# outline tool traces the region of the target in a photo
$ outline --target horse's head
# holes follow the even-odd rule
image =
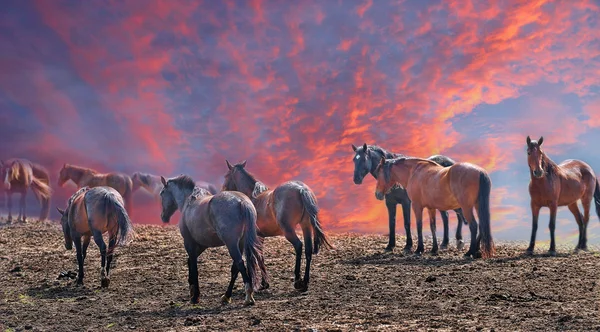
[[[58,184],[59,187],[62,187],[66,181],[67,182],[69,179],[68,169],[68,164],[64,163],[59,173]]]
[[[355,184],[361,184],[364,178],[371,170],[373,166],[374,158],[373,160],[371,152],[368,148],[366,143],[361,147],[357,147],[352,144],[352,148],[355,153],[353,158],[354,166],[354,173],[353,180]]]
[[[176,200],[175,201],[174,188],[175,184],[171,180],[167,181],[162,175],[161,180],[163,187],[160,192],[161,204],[162,206],[161,219],[163,223],[169,223],[170,219],[177,209],[178,207]]]
[[[242,191],[240,185],[243,180],[242,175],[242,171],[246,165],[246,160],[243,161],[232,166],[227,159],[225,164],[227,164],[228,170],[224,177],[224,182],[221,191]]]
[[[531,140],[529,136],[527,136],[527,143],[528,165],[530,170],[533,176],[537,178],[542,178],[544,175],[544,169],[543,160],[544,152],[540,149],[543,142],[543,136],[539,138],[536,142],[535,140]]]
[[[57,207],[58,212],[61,214],[61,223],[63,231],[63,233],[65,241],[65,248],[68,250],[72,250],[72,244],[73,242],[71,237],[70,230],[68,223],[68,215],[69,205],[65,210],[63,210]]]

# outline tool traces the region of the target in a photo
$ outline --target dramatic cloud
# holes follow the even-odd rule
[[[296,3],[275,1],[150,1],[142,2],[16,1],[5,1],[0,18],[0,159],[18,156],[41,162],[51,170],[54,184],[62,163],[68,162],[107,171],[139,171],[172,175],[183,173],[220,185],[226,169],[225,158],[232,162],[248,160],[248,169],[271,187],[292,178],[306,182],[317,194],[327,230],[387,232],[387,213],[384,204],[374,199],[374,179],[368,178],[360,187],[352,183],[352,144],[378,144],[392,151],[421,157],[442,153],[460,161],[474,162],[490,171],[493,183],[493,229],[500,238],[527,239],[530,223],[527,166],[525,160],[525,136],[545,136],[547,153],[557,161],[569,158],[582,158],[600,171],[600,159],[592,142],[599,140],[600,114],[600,9],[596,1],[530,1],[512,0],[487,4],[477,1],[305,1]],[[136,193],[136,223],[159,223],[159,207],[152,199]],[[57,189],[54,204],[62,204],[74,188]],[[565,238],[577,228],[574,222],[559,224]],[[559,213],[561,220],[573,220],[566,207]],[[547,230],[540,227],[540,240],[547,238]]]

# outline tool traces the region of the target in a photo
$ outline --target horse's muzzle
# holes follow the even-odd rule
[[[385,196],[385,194],[381,192],[375,192],[375,196],[377,200],[384,200]]]
[[[163,223],[169,223],[170,219],[170,217],[165,217],[167,216],[163,213],[161,213],[161,219]]]

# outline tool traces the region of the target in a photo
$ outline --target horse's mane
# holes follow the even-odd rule
[[[99,172],[91,168],[88,168],[71,164],[66,164],[62,167],[69,168],[84,172],[88,172],[94,174],[98,174]]]
[[[442,166],[436,162],[432,160],[422,158],[402,156],[403,157],[401,157],[386,159],[383,165],[384,175],[384,181],[389,182],[391,178],[391,166],[407,160],[415,160],[425,162],[432,165]]]
[[[544,151],[540,149],[540,151],[542,154],[542,160],[544,164],[544,168],[543,166],[544,171],[551,175],[556,175],[556,170],[557,170],[559,166],[549,157],[548,157]]]
[[[193,192],[195,190],[196,186],[196,185],[193,179],[188,175],[183,174],[168,180],[175,184],[180,188],[189,190]]]
[[[143,184],[150,186],[152,185],[151,180],[152,179],[158,179],[156,180],[160,181],[160,178],[157,176],[149,173],[135,172],[136,173],[133,173],[138,175],[138,177]]]
[[[385,159],[391,159],[400,157],[404,157],[404,155],[398,153],[394,153],[387,150],[377,145],[367,145],[367,149],[373,151],[380,153]]]
[[[190,194],[190,199],[193,200],[207,196],[211,196],[213,194],[207,190],[207,189],[196,186],[193,189],[191,196]]]
[[[260,194],[265,191],[269,190],[269,188],[262,182],[256,179],[256,177],[251,173],[241,166],[238,170],[243,173],[246,177],[248,181],[252,183],[252,184],[248,185],[253,188],[252,194],[252,198],[255,198]]]

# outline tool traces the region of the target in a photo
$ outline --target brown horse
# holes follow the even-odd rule
[[[26,220],[26,195],[27,189],[31,189],[37,199],[42,205],[42,207],[39,219],[44,220],[48,217],[49,211],[49,204],[52,192],[49,183],[49,176],[47,171],[42,166],[25,159],[14,158],[2,163],[1,171],[4,185],[3,186],[7,196],[8,220],[12,222],[12,194],[17,193],[21,194],[20,200],[19,213],[17,220]]]
[[[282,184],[273,189],[269,189],[245,169],[246,161],[232,165],[226,160],[228,168],[222,190],[227,191],[239,191],[248,196],[256,207],[258,232],[259,237],[262,241],[264,237],[268,237],[284,235],[287,240],[294,246],[296,257],[294,275],[294,287],[304,292],[308,290],[310,274],[310,268],[313,251],[316,255],[322,245],[333,248],[322,229],[318,216],[319,209],[315,195],[307,185],[299,181],[289,181]],[[298,223],[303,231],[306,263],[304,279],[300,279],[300,267],[303,244],[295,233],[295,229]],[[263,275],[262,286],[263,290],[269,286]],[[313,231],[314,233],[314,250],[313,247]]]
[[[65,163],[61,169],[59,174],[58,185],[61,187],[69,180],[73,181],[77,186],[79,188],[86,186],[91,187],[106,186],[111,187],[118,191],[124,200],[126,209],[130,217],[133,215],[132,210],[132,192],[133,184],[131,178],[126,174],[118,172],[104,173],[100,173],[95,170]]]
[[[83,187],[70,197],[65,210],[57,209],[62,216],[61,221],[66,249],[71,251],[73,242],[75,244],[78,264],[78,275],[77,284],[82,286],[84,275],[84,262],[92,235],[101,253],[101,287],[109,287],[110,269],[115,246],[121,246],[127,244],[134,235],[133,227],[125,209],[123,200],[120,194],[113,188],[104,186],[93,187]],[[108,231],[109,246],[108,250],[102,236]]]
[[[432,254],[437,254],[438,248],[436,232],[435,210],[449,211],[461,208],[465,218],[469,223],[471,238],[470,248],[465,256],[479,257],[480,255],[486,258],[492,257],[495,251],[490,229],[490,208],[489,204],[491,188],[491,180],[485,170],[478,166],[464,162],[459,162],[449,167],[444,167],[428,159],[405,157],[394,159],[382,159],[376,170],[377,180],[375,195],[378,200],[383,200],[385,195],[392,189],[394,185],[399,184],[405,188],[412,202],[412,206],[417,222],[418,244],[416,254],[421,255],[424,250],[422,230],[423,209],[428,210],[433,241]],[[476,207],[479,219],[479,236],[477,236],[477,223],[472,210]]]
[[[588,164],[582,161],[570,159],[564,161],[558,165],[545,154],[541,148],[543,137],[536,141],[527,136],[527,144],[528,164],[530,171],[529,191],[531,199],[532,223],[532,232],[529,246],[525,254],[532,255],[534,250],[540,207],[548,207],[550,211],[550,219],[549,226],[551,241],[548,253],[552,256],[556,256],[555,237],[556,214],[558,206],[567,206],[574,216],[579,228],[579,240],[575,250],[582,250],[587,251],[587,227],[590,216],[590,209],[592,198],[594,199],[597,214],[600,219],[600,186],[593,170]],[[582,215],[576,203],[581,200],[584,214]]]

